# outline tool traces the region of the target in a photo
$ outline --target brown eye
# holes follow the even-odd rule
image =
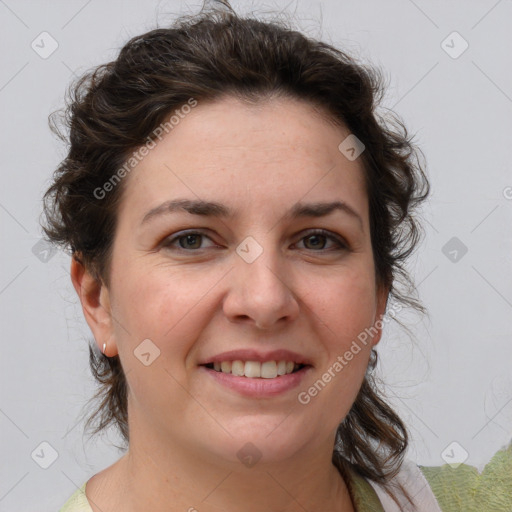
[[[185,249],[196,249],[200,248],[201,243],[202,239],[202,235],[198,234],[190,234],[181,236],[177,239],[181,247]]]
[[[314,234],[304,238],[304,240],[309,241],[310,247],[307,247],[308,244],[305,244],[307,248],[316,249],[323,249],[325,245],[327,237],[323,235]]]
[[[331,246],[331,250],[341,250],[348,249],[348,245],[336,236],[327,231],[323,230],[316,230],[311,232],[301,239],[306,242],[304,244],[307,249],[315,251],[328,250],[330,249],[326,247],[326,243],[330,241],[335,243],[334,249]]]
[[[162,246],[171,250],[194,251],[201,249],[208,248],[202,246],[203,239],[209,239],[209,237],[203,233],[195,231],[190,231],[173,236],[163,242]]]

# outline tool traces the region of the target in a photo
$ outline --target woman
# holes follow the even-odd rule
[[[400,123],[378,118],[375,109],[380,87],[377,72],[363,68],[341,52],[280,25],[239,18],[234,12],[214,11],[178,21],[172,28],[155,30],[130,40],[114,60],[77,82],[68,112],[70,149],[45,197],[47,238],[72,250],[71,277],[98,348],[90,350],[92,371],[100,383],[101,406],[89,420],[99,420],[97,432],[113,423],[122,433],[128,451],[119,461],[92,477],[70,499],[61,511],[224,510],[440,511],[441,491],[435,496],[419,468],[403,459],[409,441],[405,425],[380,396],[371,376],[383,327],[405,304],[422,310],[415,298],[401,292],[399,284],[411,285],[402,263],[417,245],[419,229],[412,212],[427,196],[429,187],[415,150]],[[440,473],[425,471],[433,488]]]

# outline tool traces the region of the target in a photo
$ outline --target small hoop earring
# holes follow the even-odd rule
[[[106,343],[103,343],[103,352],[102,350],[103,354],[105,354],[106,348]]]

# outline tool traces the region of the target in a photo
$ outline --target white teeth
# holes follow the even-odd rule
[[[244,371],[244,375],[247,377],[254,378],[261,377],[262,371],[262,366],[260,363],[252,361],[246,361],[245,364]]]
[[[220,368],[223,373],[231,373],[232,363],[231,361],[225,361],[220,364]]]
[[[246,361],[237,360],[233,361],[225,361],[212,363],[214,370],[224,373],[228,373],[237,376],[244,376],[250,378],[264,378],[269,379],[292,373],[298,366],[292,361],[267,361],[262,363],[255,361]]]
[[[232,366],[231,371],[232,374],[238,376],[244,376],[244,369],[245,365],[243,361],[237,360],[232,362]]]
[[[261,364],[261,377],[266,378],[273,378],[277,377],[277,365],[275,361],[268,361],[270,362],[265,362]]]

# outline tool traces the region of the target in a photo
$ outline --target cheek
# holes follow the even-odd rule
[[[334,336],[338,343],[344,344],[348,341],[356,338],[358,334],[375,322],[376,306],[376,289],[372,274],[358,269],[348,269],[338,276],[333,276],[324,282],[323,286],[319,286],[317,281],[314,285],[317,292],[309,296],[309,305],[318,316],[319,321],[324,323]]]
[[[119,274],[113,284],[115,296],[114,312],[118,325],[115,333],[133,349],[144,339],[149,338],[160,347],[171,342],[174,354],[181,348],[185,351],[187,343],[199,333],[202,327],[201,318],[208,319],[208,313],[204,310],[208,304],[207,295],[219,280],[217,273],[207,274],[182,268],[176,269],[161,267],[146,268],[126,265],[124,268],[123,275]]]
[[[366,372],[372,347],[371,337],[366,334],[375,322],[376,305],[375,286],[372,275],[354,271],[346,273],[337,280],[331,279],[317,296],[311,298],[311,306],[318,316],[318,332],[323,332],[323,345],[327,352],[327,359],[320,376],[306,392],[316,394],[311,400],[311,404],[315,409],[315,413],[324,425],[330,425],[332,429],[336,429],[339,423],[348,413],[357,396]]]

